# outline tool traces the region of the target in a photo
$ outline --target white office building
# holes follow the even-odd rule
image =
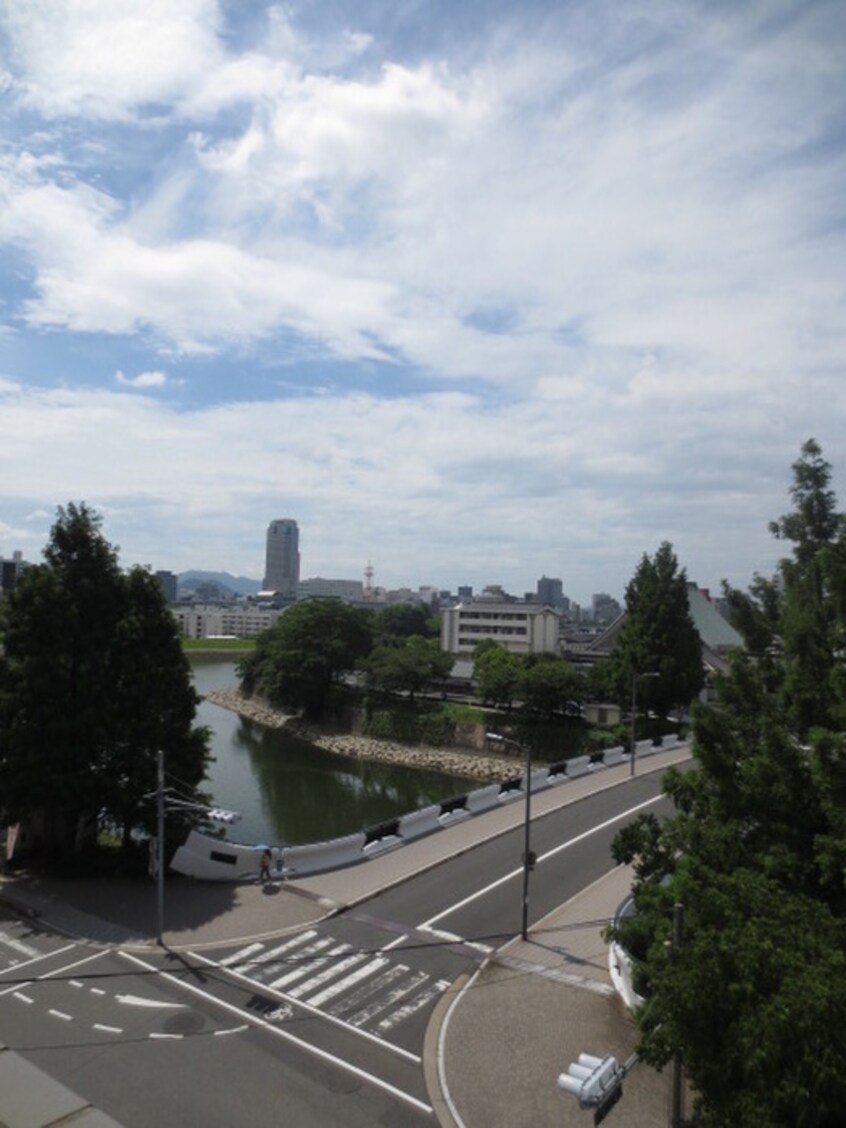
[[[557,653],[561,613],[547,606],[517,601],[501,602],[488,599],[480,599],[441,610],[441,648],[454,655],[470,655],[480,641],[489,639],[518,655],[533,653]]]

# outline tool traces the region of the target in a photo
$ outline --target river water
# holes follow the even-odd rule
[[[227,828],[227,839],[246,843],[291,844],[322,840],[348,834],[466,791],[473,784],[458,777],[354,759],[330,753],[276,730],[263,729],[204,699],[198,709],[197,722],[211,728],[210,750],[214,759],[209,768],[209,779],[202,785],[216,806],[240,812],[240,822]],[[194,655],[191,659],[195,687],[201,695],[213,689],[238,686],[234,660]]]

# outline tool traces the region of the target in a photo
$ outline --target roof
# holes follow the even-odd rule
[[[742,635],[719,613],[714,605],[706,595],[698,589],[695,583],[688,583],[688,608],[695,627],[705,648],[716,654],[724,653],[730,649],[744,646]],[[624,611],[609,625],[607,629],[586,647],[586,651],[601,654],[608,654],[615,645],[629,612]]]

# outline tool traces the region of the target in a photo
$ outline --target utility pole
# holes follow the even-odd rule
[[[681,1057],[678,1053],[674,1056],[672,1079],[672,1099],[670,1128],[683,1128],[683,1069]],[[673,911],[673,924],[671,954],[678,952],[682,942],[683,926],[683,904],[676,902]]]
[[[530,841],[532,779],[532,751],[529,744],[523,745],[510,738],[494,732],[486,732],[486,739],[491,742],[511,744],[525,754],[525,804],[524,827],[523,876],[521,934],[523,941],[527,939],[528,926],[529,876],[535,865],[535,855],[531,852]]]
[[[636,733],[637,699],[637,686],[639,678],[655,678],[660,677],[659,672],[651,671],[640,673],[633,671],[632,678],[631,711],[630,736],[630,777],[635,776],[635,755]]]
[[[164,781],[164,752],[160,749],[157,753],[157,942],[160,946],[164,945],[163,935],[164,929],[164,862],[165,804]]]

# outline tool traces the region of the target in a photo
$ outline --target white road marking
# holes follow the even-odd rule
[[[322,992],[309,1001],[311,1006],[318,1007],[328,999],[344,992],[374,975],[389,964],[389,960],[380,956],[372,959],[366,964],[350,974],[338,983]]]
[[[262,950],[265,946],[261,943],[252,943],[219,961],[220,966],[225,967],[239,962],[248,956]]]
[[[12,993],[14,998],[18,999],[20,1001],[30,1005],[34,1003],[34,999],[24,994],[21,991],[15,990]]]
[[[269,986],[280,990],[290,983],[309,975],[313,972],[324,966],[333,954],[343,954],[351,949],[349,945],[342,945],[335,949],[331,949],[324,955],[319,957],[305,958],[300,966],[271,982]],[[313,945],[311,950],[306,950],[301,954],[305,957],[310,951],[317,952],[323,950],[332,942],[329,938],[317,944]]]
[[[431,1106],[382,1079],[361,1069],[326,1051],[257,1016],[250,1015],[237,1006],[224,1001],[192,984],[186,983],[165,972],[160,972],[152,965],[132,954],[122,951],[118,954],[123,958],[152,972],[156,972],[179,989],[192,993],[227,1011],[247,1020],[252,1025],[261,1027],[273,1035],[322,1060],[330,1063],[342,1070],[356,1076],[430,1116],[435,1112]]]
[[[64,1021],[72,1021],[72,1016],[64,1012],[59,1011],[51,1008],[52,1009],[48,1009],[48,1013],[52,1016],[60,1019]]]
[[[254,968],[270,962],[276,957],[285,953],[305,943],[317,935],[316,930],[310,930],[274,948],[269,950],[256,959],[240,965],[239,970],[241,974],[245,974]]]
[[[68,983],[70,987],[77,988],[81,988],[85,985],[81,981],[77,980],[69,980]]]
[[[93,1024],[93,1029],[98,1030],[102,1032],[116,1034],[123,1034],[123,1028],[97,1023]]]
[[[177,1009],[184,1009],[186,1004],[168,1002],[155,999],[151,999],[132,995],[115,995],[116,1001],[121,1004],[139,1007]]]
[[[354,1025],[360,1025],[368,1021],[381,1011],[394,1004],[415,990],[428,980],[430,976],[425,972],[419,971],[391,990],[375,999],[355,1014],[349,1017],[349,1021]],[[400,971],[407,973],[410,969],[403,966]]]
[[[377,1027],[380,1032],[386,1033],[399,1023],[429,1004],[435,998],[444,991],[439,984],[435,983],[408,1000],[404,1005],[396,1009],[390,1014],[381,1019]]]
[[[92,994],[99,996],[103,996],[107,994],[107,993],[104,989],[95,987],[91,987],[90,990]]]
[[[367,954],[359,952],[349,956],[316,975],[290,992],[292,997],[299,998],[305,995],[339,976],[344,972],[360,963],[367,958]],[[311,1002],[314,1007],[319,1005],[312,998]]]
[[[657,795],[597,825],[537,857],[537,865],[620,821],[663,799],[664,795]],[[439,921],[485,895],[517,876],[522,876],[524,871],[522,866],[509,872],[472,894],[442,911],[419,926],[420,929],[435,932],[433,926]]]
[[[39,977],[39,980],[45,980],[65,973],[83,965],[99,959],[108,954],[108,950],[104,950],[59,968],[50,971]]]
[[[408,934],[403,934],[383,946],[380,950],[383,952],[388,951],[404,942],[408,938]]]
[[[19,963],[12,968],[6,968],[0,971],[0,975],[6,974],[8,971],[13,970],[18,974],[23,968],[56,955],[59,955],[76,947],[76,943],[72,943],[55,951],[45,953],[35,956],[34,958],[23,963]]]
[[[30,946],[13,936],[3,931],[0,931],[0,941],[8,947],[17,952],[26,956],[37,958],[39,954],[38,950]]]
[[[183,1040],[184,1035],[180,1034],[151,1032],[148,1036],[149,1039],[154,1040]]]
[[[352,1027],[341,1019],[318,1008],[308,1001],[298,1000],[297,1005],[301,1008],[368,1041],[404,1059],[419,1065],[422,1061],[421,1057],[393,1043],[382,1039],[368,1031]],[[242,980],[253,989],[259,988],[270,994],[276,995],[284,1001],[287,996],[241,973],[241,971],[233,968],[226,968],[227,974]],[[218,964],[199,952],[191,952],[192,957],[208,966],[218,968]],[[129,953],[121,953],[128,959]]]
[[[232,1028],[222,1029],[213,1031],[213,1036],[225,1036],[242,1032],[248,1030],[249,1026],[246,1023]]]

